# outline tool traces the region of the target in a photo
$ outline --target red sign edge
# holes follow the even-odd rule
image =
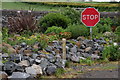
[[[99,14],[99,21],[93,26],[86,26],[82,20],[82,13],[88,8],[85,8],[81,13],[81,22],[87,27],[93,27],[97,25],[100,20],[100,12],[98,12],[99,11],[94,8],[96,10]],[[89,8],[93,8],[94,7],[87,7]]]

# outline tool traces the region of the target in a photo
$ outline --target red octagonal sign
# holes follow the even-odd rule
[[[96,25],[100,20],[100,13],[94,8],[86,8],[83,12],[82,10],[81,16],[81,20],[86,26],[91,27]]]

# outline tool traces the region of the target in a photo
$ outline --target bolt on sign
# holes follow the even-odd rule
[[[91,40],[92,38],[92,27],[96,25],[100,20],[100,13],[94,8],[87,8],[83,10],[81,14],[81,21],[85,26],[90,27],[90,28]]]

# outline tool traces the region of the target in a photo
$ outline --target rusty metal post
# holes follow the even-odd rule
[[[66,39],[64,37],[62,40],[62,46],[63,50],[62,59],[66,60]]]

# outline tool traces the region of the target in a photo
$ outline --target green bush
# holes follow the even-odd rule
[[[111,30],[111,26],[107,24],[98,23],[95,27],[99,28],[98,29],[98,33],[110,32]]]
[[[106,59],[114,61],[116,60],[120,60],[120,53],[119,46],[116,46],[113,45],[105,47],[102,53],[102,56],[103,60],[108,60]]]
[[[64,29],[61,27],[51,26],[53,27],[48,27],[46,31],[45,30],[46,35],[48,33],[54,33],[59,34],[60,32],[64,32]]]
[[[80,12],[73,9],[69,7],[68,7],[61,11],[62,14],[70,18],[71,19],[71,23],[80,23],[81,22],[80,19]]]
[[[119,37],[120,35],[120,26],[118,26],[115,31],[115,35],[116,33]]]
[[[65,31],[67,32],[71,32],[72,36],[72,38],[76,38],[80,36],[88,36],[89,35],[89,31],[88,28],[83,25],[76,24],[78,25],[73,24],[73,25],[68,26]]]
[[[71,20],[67,17],[59,13],[50,13],[46,15],[41,19],[40,18],[40,23],[39,24],[41,28],[41,29],[43,33],[46,29],[47,30],[48,27],[56,26],[60,27],[65,28],[71,23]]]

